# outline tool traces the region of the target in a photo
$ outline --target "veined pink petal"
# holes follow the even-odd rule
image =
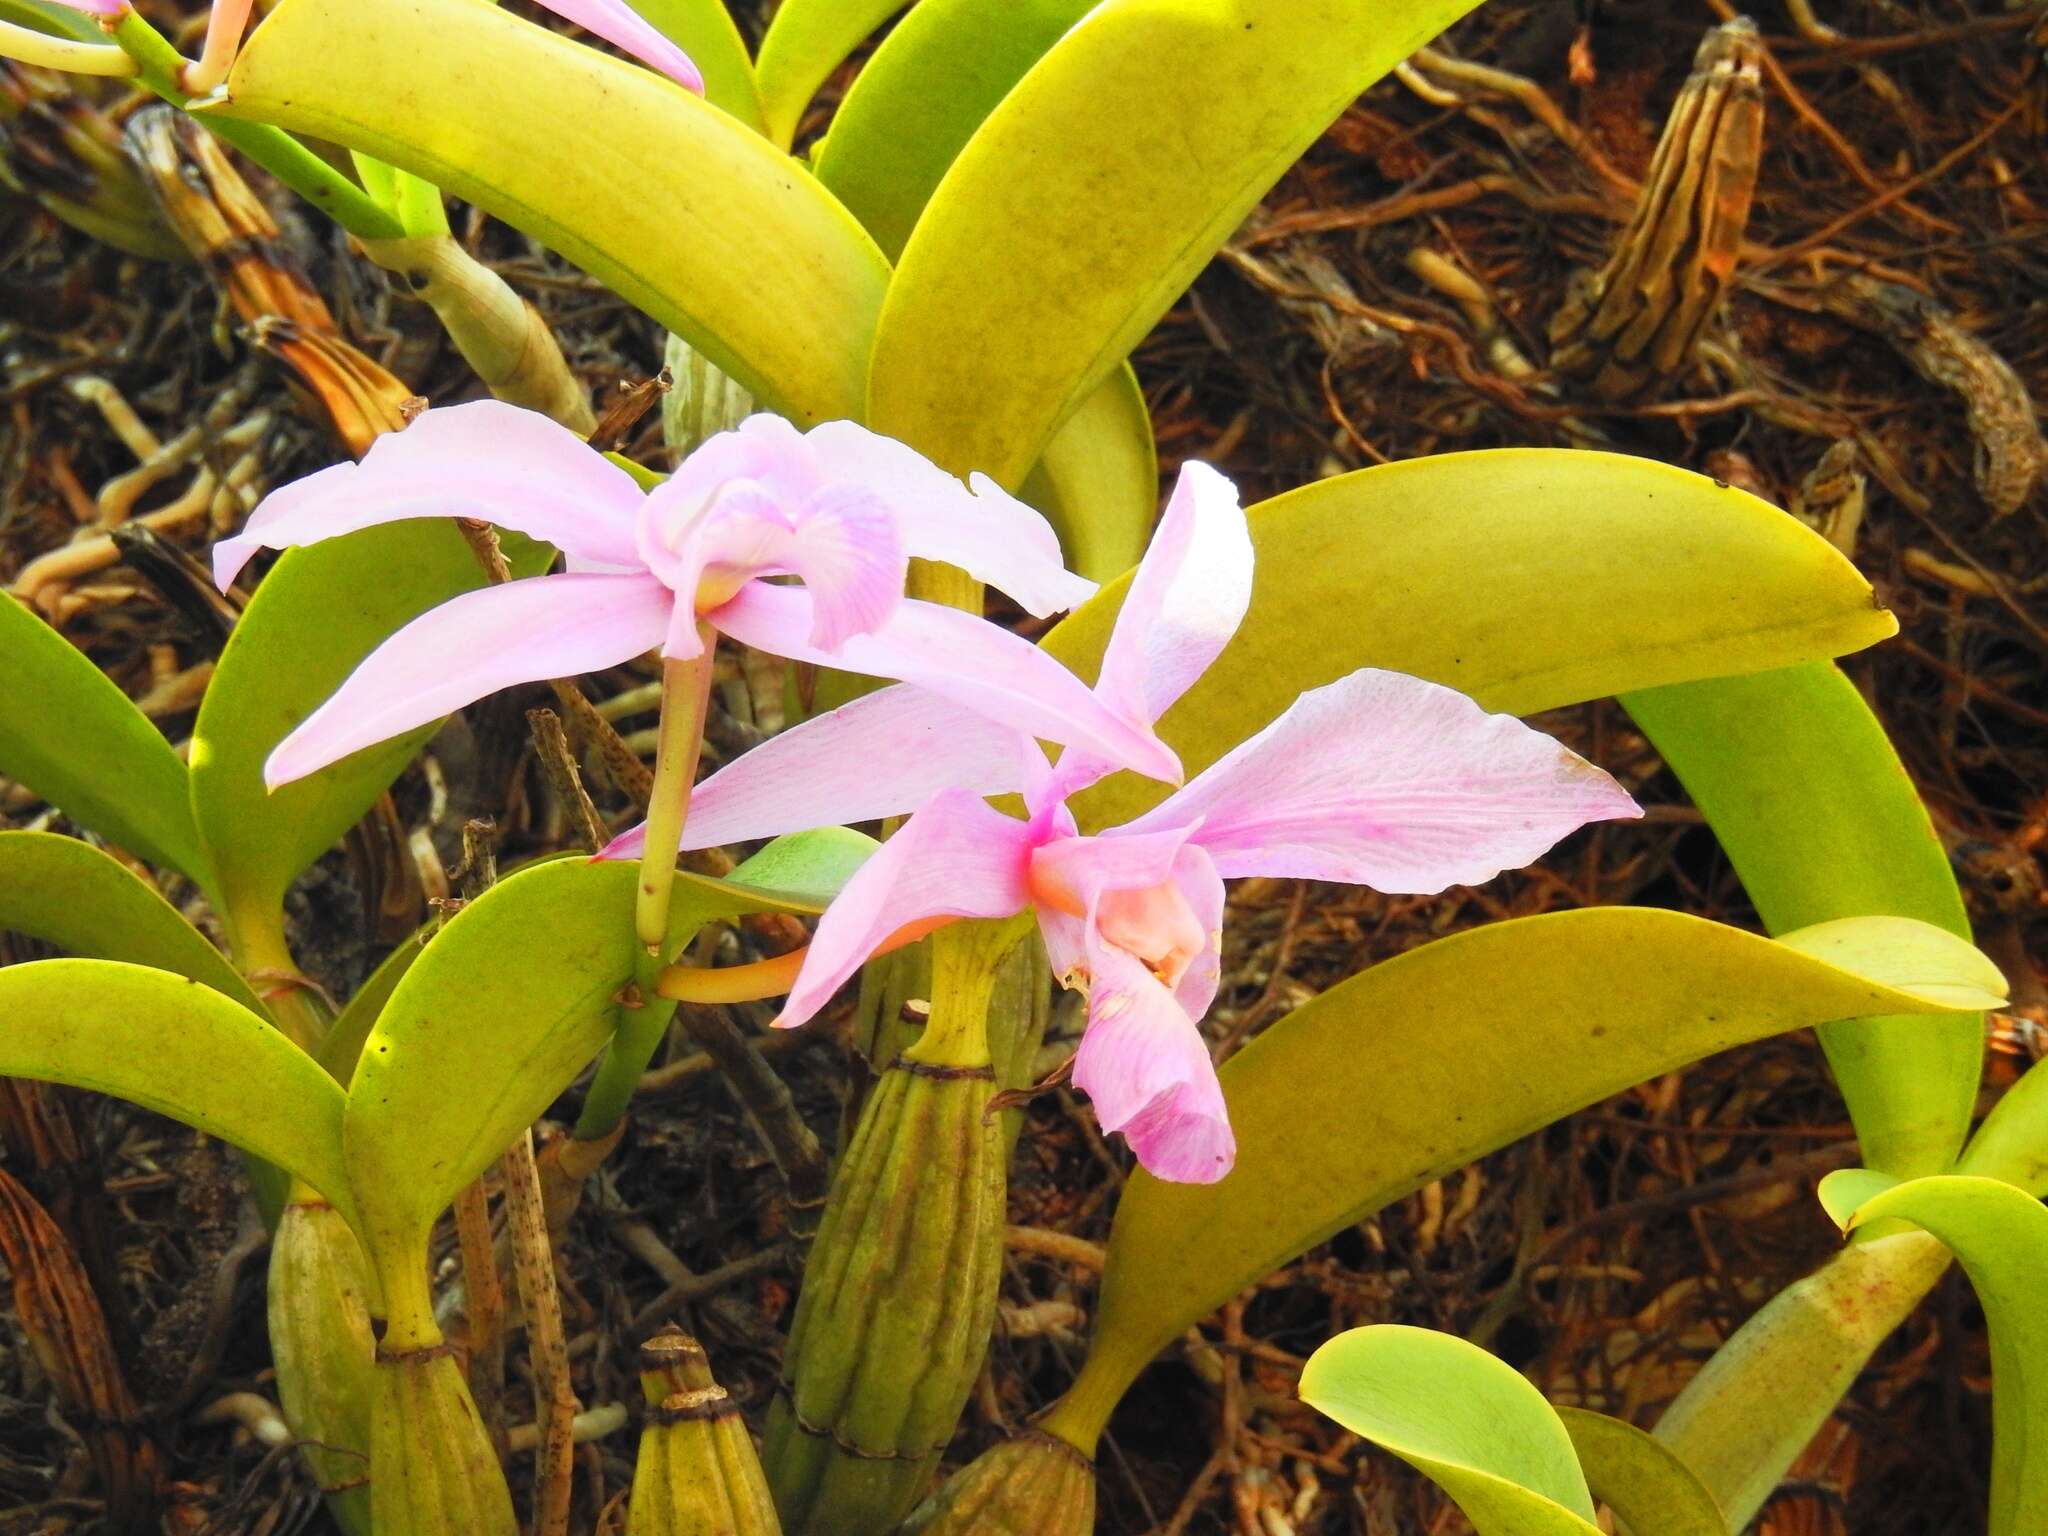
[[[1112,707],[1148,724],[1156,721],[1216,659],[1240,626],[1250,601],[1254,556],[1235,485],[1205,463],[1189,462],[1182,469],[1162,519],[1134,575],[1105,654],[1096,689]]]
[[[1091,943],[1092,980],[1088,1023],[1074,1063],[1073,1081],[1089,1095],[1104,1130],[1123,1133],[1141,1164],[1156,1177],[1176,1182],[1211,1183],[1228,1173],[1235,1159],[1235,1143],[1214,1066],[1194,1021],[1173,996],[1141,963],[1111,945]]]
[[[1056,535],[1041,514],[1008,494],[985,475],[973,474],[966,485],[905,444],[845,420],[816,426],[804,439],[822,475],[868,487],[888,505],[910,554],[959,566],[977,579],[1001,590],[1039,618],[1075,606],[1094,593],[1095,584],[1066,570]]]
[[[916,813],[861,866],[821,917],[806,960],[776,1024],[789,1028],[808,1021],[887,939],[904,928],[938,919],[1007,917],[1030,907],[1025,873],[1032,836],[1029,825],[996,811],[971,792],[948,789]]]
[[[1191,827],[1173,826],[1147,832],[1087,837],[1062,837],[1045,842],[1033,851],[1031,877],[1034,891],[1040,894],[1041,903],[1072,913],[1087,913],[1105,892],[1136,889],[1161,884],[1172,876],[1176,860],[1191,834]]]
[[[363,661],[334,694],[280,743],[265,764],[265,782],[271,789],[305,776],[357,750],[391,739],[502,688],[525,682],[570,676],[619,664],[657,645],[666,630],[674,594],[650,575],[558,574],[481,588],[433,608],[387,639]]]
[[[1462,693],[1411,676],[1364,668],[1337,682],[1302,694],[1285,713],[1127,829],[1140,832],[1196,824],[1193,840],[1209,852],[1224,877],[1261,874],[1345,881],[1392,893],[1429,894],[1457,884],[1475,884],[1531,862],[1566,834],[1589,821],[1634,818],[1641,810],[1607,774],[1513,717],[1490,714]]]
[[[909,682],[953,700],[1027,735],[1079,748],[1129,769],[1172,782],[1181,776],[1177,757],[1148,730],[1109,711],[1080,680],[1045,652],[984,619],[939,605],[905,599],[878,632],[853,636],[834,652],[810,644],[813,621],[810,596],[801,589],[756,582],[745,587],[730,603],[704,616],[715,628],[754,648],[793,659]]]
[[[697,94],[704,93],[704,79],[692,60],[677,46],[637,14],[624,0],[539,0],[549,10],[609,42]]]
[[[706,779],[693,792],[680,847],[689,849],[719,846],[823,826],[856,823],[914,811],[945,789],[959,789],[983,796],[1017,789],[1022,775],[1022,753],[1039,754],[1035,744],[1014,730],[927,690],[900,685],[876,691],[770,738]],[[644,824],[614,840],[600,857],[638,859],[644,848]]]
[[[385,523],[423,517],[464,517],[493,522],[558,546],[578,565],[622,571],[640,568],[632,533],[642,494],[631,477],[566,429],[538,413],[490,400],[428,410],[404,430],[378,437],[360,463],[337,465],[284,486],[265,498],[240,534],[214,545],[214,578],[225,591],[258,549],[304,545]]]

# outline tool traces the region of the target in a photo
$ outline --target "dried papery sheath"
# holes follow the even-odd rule
[[[642,1345],[640,1355],[641,1382],[648,1406],[637,1458],[627,1529],[628,1536],[779,1536],[782,1530],[750,1435],[736,1403],[715,1381],[701,1345],[679,1330],[669,1330]]]
[[[517,1536],[519,1529],[505,1477],[465,1382],[452,1345],[436,1344],[396,1351],[380,1346],[371,1395],[372,1452],[371,1529],[380,1536]]]
[[[1042,1431],[1029,1431],[990,1449],[953,1474],[931,1498],[918,1507],[901,1529],[902,1536],[1086,1536],[1094,1530],[1095,1480],[1089,1460],[1065,1441]]]
[[[1016,923],[975,923],[950,927],[935,942],[931,1020],[924,1033],[883,1075],[844,1154],[809,1262],[788,1347],[782,1392],[771,1412],[763,1458],[785,1526],[794,1536],[868,1536],[891,1531],[924,1492],[980,1370],[993,1325],[1004,1217],[1006,1141],[999,1116],[987,1112],[996,1089],[984,1022],[996,971],[1023,931]]]
[[[268,1276],[268,1321],[280,1408],[337,1523],[352,1536],[364,1536],[371,1530],[370,1459],[371,1442],[370,1405],[375,1348],[369,1303],[371,1280],[356,1239],[334,1208],[317,1200],[287,1204],[273,1238]]]
[[[1630,220],[1600,271],[1580,275],[1571,295],[1549,324],[1554,366],[1559,372],[1592,378],[1595,391],[1609,399],[1629,395],[1685,367],[1732,279],[1754,192],[1764,123],[1757,28],[1745,17],[1709,31],[1668,120]]]

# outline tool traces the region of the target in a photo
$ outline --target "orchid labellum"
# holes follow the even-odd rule
[[[1115,767],[1077,746],[1053,765],[1018,731],[910,689],[886,689],[772,739],[700,786],[685,840],[693,847],[917,809],[826,910],[777,1023],[791,1027],[812,1017],[868,958],[952,920],[1035,912],[1057,974],[1089,992],[1089,1021],[1073,1070],[1106,1129],[1123,1132],[1143,1166],[1164,1179],[1208,1183],[1229,1171],[1235,1148],[1216,1074],[1197,1026],[1218,990],[1225,878],[1260,875],[1341,881],[1392,893],[1429,894],[1526,864],[1583,823],[1639,815],[1633,800],[1605,773],[1515,718],[1487,713],[1462,693],[1413,677],[1368,667],[1304,694],[1279,717],[1151,811],[1124,825],[1081,836],[1065,800]],[[1149,725],[1203,673],[1233,634],[1249,602],[1252,556],[1243,516],[1230,483],[1198,463],[1187,467],[1121,611],[1094,691],[1105,707]],[[986,805],[981,795],[1022,790],[1027,815],[1021,820]]]
[[[765,414],[708,440],[652,493],[572,433],[538,414],[489,400],[428,411],[404,431],[380,438],[361,462],[327,469],[272,493],[240,534],[215,546],[214,576],[225,589],[259,549],[301,545],[403,519],[452,516],[491,521],[559,547],[566,571],[474,591],[431,610],[386,640],[267,760],[264,778],[274,788],[508,686],[615,666],[656,648],[674,660],[703,657],[702,627],[780,656],[916,683],[936,696],[1156,777],[1178,780],[1180,765],[1143,719],[1117,711],[1036,646],[976,616],[903,596],[907,560],[914,556],[956,564],[1040,616],[1071,606],[1094,588],[1065,569],[1050,526],[981,476],[966,486],[903,445],[842,421],[806,433]]]

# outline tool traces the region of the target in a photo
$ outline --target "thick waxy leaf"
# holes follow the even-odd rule
[[[1594,1507],[1565,1427],[1537,1389],[1519,1373],[1484,1350],[1453,1335],[1397,1325],[1379,1325],[1342,1333],[1314,1351],[1301,1375],[1300,1398],[1345,1427],[1413,1465],[1446,1490],[1482,1536],[1595,1536]]]
[[[262,765],[277,743],[329,696],[370,650],[411,618],[463,591],[484,585],[484,576],[453,523],[417,521],[383,526],[284,553],[263,579],[222,654],[194,727],[191,794],[194,814],[214,856],[231,928],[262,920],[277,909],[290,882],[359,820],[434,730],[431,726],[362,752],[273,792],[263,786]],[[533,574],[549,556],[540,545],[507,543],[515,574]]]
[[[862,222],[892,260],[899,256],[932,194],[981,124],[1032,66],[1097,2],[1093,0],[921,0],[865,63],[834,114],[829,132],[816,152],[815,173]],[[790,14],[786,6],[776,25]]]
[[[755,131],[765,131],[754,67],[746,45],[724,0],[634,0],[633,10],[687,53],[704,78],[706,99]]]
[[[400,978],[356,1064],[346,1115],[346,1154],[375,1261],[388,1269],[411,1264],[438,1212],[561,1092],[610,1036],[615,1002],[634,974],[633,903],[639,868],[635,864],[574,858],[545,861],[507,877],[451,919]],[[778,840],[723,882],[678,873],[671,909],[671,951],[705,924],[757,910],[816,912],[874,844],[857,833],[835,828]],[[762,889],[753,880],[777,880],[789,894]]]
[[[1922,804],[1880,725],[1851,683],[1830,665],[1811,665],[1758,676],[1720,678],[1629,694],[1623,702],[1708,819],[1767,929],[1775,932],[1840,917],[1886,912],[1913,917],[1966,937],[1969,929],[1952,870]],[[1979,1020],[1963,1016],[1952,1020],[1878,1019],[1825,1027],[1819,1035],[1852,1116],[1867,1164],[1902,1177],[1947,1170],[1967,1135],[1979,1079],[1983,1037]]]
[[[1158,469],[1148,408],[1134,372],[1127,365],[1115,372],[1084,401],[1057,433],[1019,494],[1044,513],[1057,532],[1070,568],[1096,582],[1108,581],[1137,565],[1149,541],[1158,505]]]
[[[1130,352],[1260,198],[1358,93],[1469,9],[1471,0],[1106,0],[1060,40],[991,114],[951,166],[906,246],[876,334],[867,420],[956,470],[978,469],[1015,486],[1071,410]]]
[[[777,146],[790,146],[804,112],[817,90],[862,41],[911,0],[782,0],[762,41],[757,68],[759,90],[768,131]]]
[[[431,924],[405,940],[382,961],[349,1000],[330,1025],[314,1053],[317,1060],[345,1088],[350,1084],[363,1044],[375,1025],[398,982],[419,956],[433,931]]]
[[[346,1213],[350,1210],[348,1182],[342,1166],[342,1092],[331,1078],[260,1016],[209,987],[163,970],[100,959],[58,959],[0,968],[0,1074],[57,1082],[117,1096],[200,1129],[299,1175]]]
[[[851,215],[808,174],[746,125],[650,71],[614,60],[476,0],[286,0],[250,38],[230,79],[227,111],[361,149],[467,199],[560,252],[684,339],[765,403],[802,423],[860,415],[870,339],[889,268]]]
[[[1565,1407],[1554,1410],[1570,1435],[1578,1461],[1595,1500],[1610,1506],[1629,1530],[1641,1536],[1727,1536],[1729,1527],[1706,1486],[1670,1449],[1645,1432],[1621,1420],[1583,1409]]]
[[[92,662],[21,603],[6,597],[0,609],[0,774],[18,780],[79,822],[153,862],[164,864],[204,883],[211,875],[188,804],[186,768],[162,734]]]
[[[1524,714],[1629,689],[1711,675],[1745,672],[1857,649],[1895,632],[1861,577],[1827,542],[1767,503],[1688,472],[1629,456],[1562,450],[1503,450],[1448,455],[1358,471],[1279,496],[1249,511],[1257,564],[1251,609],[1230,648],[1166,716],[1160,730],[1192,775],[1279,715],[1298,694],[1368,665],[1410,673],[1467,692],[1490,710]],[[1092,677],[1129,583],[1109,586],[1046,637],[1047,650]],[[1130,819],[1169,791],[1126,774],[1109,779],[1075,801],[1084,831]]]
[[[2031,1194],[1994,1179],[1947,1175],[1911,1180],[1879,1193],[1856,1209],[1846,1225],[1852,1230],[1880,1221],[1903,1220],[1922,1226],[1949,1247],[1967,1272],[1987,1317],[1992,1355],[1993,1444],[1988,1536],[2030,1536],[2048,1529],[2048,1317],[2041,1305],[2043,1275],[2048,1275],[2048,1208]]]
[[[36,832],[0,831],[0,927],[38,938],[77,957],[123,961],[174,973],[208,986],[259,1014],[265,1010],[239,974],[206,939],[152,888],[113,857],[74,838]]]
[[[1314,998],[1250,1043],[1220,1073],[1239,1147],[1234,1173],[1215,1185],[1175,1185],[1134,1173],[1117,1209],[1090,1360],[1048,1426],[1087,1448],[1125,1387],[1159,1347],[1243,1288],[1324,1239],[1412,1190],[1593,1101],[1739,1043],[1830,1020],[1881,1012],[1941,1014],[1947,989],[1983,977],[1983,957],[1952,939],[1953,965],[1938,978],[1918,956],[1905,977],[1884,970],[1888,946],[1876,934],[1869,974],[1850,972],[1783,944],[1677,913],[1606,907],[1492,924],[1390,959]]]
[[[1960,1173],[2001,1179],[2040,1197],[2048,1194],[2048,1062],[2037,1061],[1995,1106],[1966,1149],[1957,1169]]]

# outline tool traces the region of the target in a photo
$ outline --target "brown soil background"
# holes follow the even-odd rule
[[[1917,375],[1898,347],[1831,314],[1824,298],[1848,273],[1871,272],[1919,291],[2048,399],[2048,76],[2027,15],[1983,3],[1855,3],[1826,16],[1845,40],[1818,41],[1775,5],[1756,14],[1775,63],[1748,260],[1709,339],[1748,365],[1740,387],[1697,367],[1618,407],[1544,374],[1545,328],[1575,268],[1599,263],[1619,225],[1598,208],[1608,171],[1639,178],[1700,36],[1728,14],[1717,0],[1593,5],[1495,0],[1450,36],[1458,56],[1518,74],[1543,96],[1432,103],[1389,79],[1345,113],[1142,346],[1135,361],[1156,415],[1163,474],[1198,456],[1238,476],[1250,499],[1367,463],[1472,447],[1575,443],[1590,423],[1616,448],[1708,472],[1786,505],[1833,440],[1857,432],[1883,456],[1854,558],[1902,623],[1902,636],[1848,663],[1889,726],[1957,861],[1985,943],[2013,976],[2015,1011],[1994,1021],[1985,1102],[2041,1051],[2041,848],[2048,817],[2044,495],[1999,518],[1976,491],[1964,398]],[[1476,1336],[1559,1398],[1650,1421],[1718,1339],[1836,1243],[1811,1186],[1854,1157],[1853,1136],[1812,1039],[1795,1035],[1702,1063],[1577,1115],[1383,1212],[1242,1297],[1144,1375],[1117,1415],[1099,1463],[1105,1533],[1438,1533],[1465,1529],[1435,1490],[1292,1401],[1300,1359],[1335,1330],[1377,1320],[1415,1323]],[[0,579],[74,536],[82,499],[136,462],[75,384],[103,377],[167,440],[232,390],[230,421],[268,407],[259,471],[270,486],[335,459],[336,448],[226,323],[204,270],[124,259],[15,201],[0,216]],[[271,1536],[326,1528],[303,1473],[200,1410],[229,1391],[267,1392],[260,1251],[247,1243],[231,1161],[177,1126],[73,1095],[117,1261],[112,1316],[138,1396],[162,1403],[208,1349],[219,1359],[192,1404],[149,1425],[167,1460],[167,1531]],[[664,1289],[647,1238],[717,1286],[677,1311],[751,1410],[764,1408],[794,1293],[779,1176],[715,1075],[687,1070],[638,1104],[629,1140],[577,1220],[566,1260],[582,1402],[630,1401],[635,1318]],[[1291,881],[1250,881],[1234,890],[1214,1036],[1242,1038],[1366,965],[1466,925],[1563,906],[1634,901],[1753,921],[1711,834],[1617,707],[1600,703],[1543,721],[1619,774],[1653,810],[1647,821],[1576,836],[1537,869],[1426,901]],[[1775,1536],[1897,1536],[1982,1529],[1989,1442],[1988,1350],[1968,1286],[1954,1273],[1880,1355],[1764,1519]],[[508,861],[567,841],[568,830],[523,748],[522,709],[539,695],[479,705],[398,786],[399,815],[454,868],[466,817],[493,817]],[[1004,1282],[1005,1325],[954,1448],[963,1461],[1052,1399],[1076,1369],[1094,1289],[1088,1270],[1013,1252]],[[101,1509],[83,1454],[12,1318],[0,1306],[0,1534],[96,1529]],[[115,566],[63,627],[181,740],[212,651],[190,619],[133,569]],[[1129,1159],[1063,1090],[1035,1100],[1013,1172],[1011,1221],[1101,1242]],[[347,334],[437,403],[475,391],[428,318],[319,223],[279,208]],[[647,320],[509,231],[474,221],[470,237],[549,317],[599,397],[658,368],[661,339]],[[301,954],[331,990],[351,989],[410,914],[378,916],[391,882],[359,847],[329,856],[293,897]],[[778,1055],[810,1120],[828,1137],[860,1068],[827,1026]],[[1462,311],[1406,265],[1417,247],[1462,264],[1536,374],[1503,377]],[[575,1528],[589,1531],[630,1478],[630,1432],[584,1449]],[[1744,270],[1825,230],[1819,246],[1749,282]],[[0,825],[43,824],[44,810],[19,795],[0,802]],[[604,697],[642,680],[625,669],[591,684]],[[725,720],[713,744],[741,746],[749,722]],[[661,463],[650,425],[630,448]],[[1575,37],[1592,78],[1568,78]]]

